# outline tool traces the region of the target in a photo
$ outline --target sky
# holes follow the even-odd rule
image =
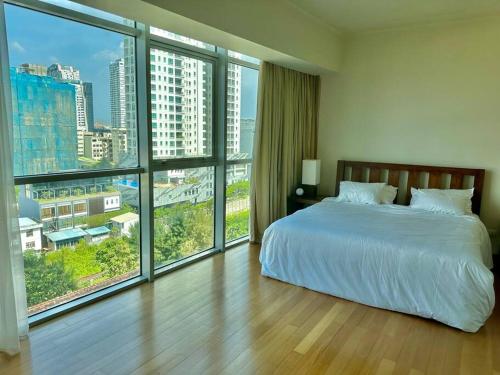
[[[5,4],[10,66],[18,66],[23,63],[41,64],[48,66],[54,63],[73,66],[80,70],[80,78],[85,81],[92,82],[94,94],[94,115],[96,121],[110,124],[109,71],[109,63],[123,56],[122,47],[125,36],[120,34],[22,8],[9,4]],[[256,106],[256,85],[258,72],[252,69],[242,68],[242,90],[241,118],[255,118]]]

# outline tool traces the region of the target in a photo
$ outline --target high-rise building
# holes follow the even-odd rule
[[[154,158],[169,158],[212,155],[213,108],[213,76],[212,65],[201,60],[165,50],[153,48],[150,52],[151,86],[152,148]],[[124,44],[123,70],[125,84],[115,91],[111,82],[112,102],[119,103],[125,96],[125,121],[127,132],[127,155],[136,157],[137,149],[135,79],[135,61],[133,41],[125,39]],[[230,63],[228,74],[227,124],[228,154],[240,154],[240,131],[241,67]],[[197,198],[180,192],[170,194],[173,203],[187,198],[203,200],[210,196],[211,184],[207,182],[200,185],[196,194]],[[155,28],[155,34],[205,48],[206,44]],[[189,169],[180,171],[171,171],[167,174],[174,184],[187,178],[191,178]],[[119,60],[110,65],[110,72],[116,82],[121,82],[121,61]],[[121,123],[123,116],[121,111],[115,123]],[[161,205],[168,204],[167,200],[162,200]],[[179,188],[185,189],[187,185],[179,185]],[[201,180],[210,181],[205,175]]]
[[[203,61],[160,49],[152,49],[150,54],[151,68],[151,79],[152,117],[153,135],[152,139],[153,155],[158,158],[167,158],[211,155],[213,90],[212,83],[213,74],[211,65]],[[129,154],[136,153],[137,147],[135,96],[135,69],[134,46],[131,41],[125,39],[124,48],[125,95],[128,150]],[[231,93],[228,99],[228,125],[228,139],[231,139],[230,144],[231,152],[235,153],[239,152],[239,142],[240,132],[239,128],[240,106],[241,66],[231,65],[229,70],[228,89]],[[197,45],[198,47],[205,48],[205,43],[199,42],[155,28],[155,34]]]
[[[124,65],[125,83],[124,87],[125,93],[126,113],[125,118],[125,126],[127,133],[127,151],[126,155],[133,160],[137,160],[138,157],[137,152],[138,143],[137,142],[137,132],[136,121],[137,117],[136,110],[136,106],[135,65],[135,42],[133,38],[124,38],[124,59],[123,57]]]
[[[84,82],[80,80],[80,71],[72,66],[64,66],[60,64],[53,64],[47,68],[47,75],[63,82],[67,82],[71,84],[75,87],[76,97],[75,96],[76,104],[77,138],[77,148],[78,156],[84,156],[84,133],[93,129],[94,125],[93,110],[93,102],[92,83],[88,82]]]
[[[112,128],[111,131],[112,137],[112,160],[114,164],[119,164],[123,157],[127,152],[127,132],[126,128]]]
[[[57,63],[50,65],[47,69],[47,75],[62,80],[67,81],[80,80],[80,71],[72,66],[65,66]]]
[[[246,119],[240,119],[240,153],[244,155],[245,158],[251,158],[253,145],[253,140],[255,132],[255,119],[250,118]]]
[[[84,157],[94,160],[103,160],[103,159],[111,161],[113,156],[113,152],[112,133],[108,131],[104,132],[100,131],[101,132],[88,132],[84,133]]]
[[[41,76],[46,76],[47,74],[47,67],[44,65],[25,63],[19,66],[18,70],[19,72],[23,72],[29,74]]]
[[[110,84],[110,93],[111,115],[111,122],[112,128],[120,129],[121,128],[126,129],[126,115],[125,74],[124,59],[118,59],[109,64]]]
[[[74,85],[58,81],[50,77],[38,76],[20,72],[15,68],[10,68],[10,74],[12,93],[14,152],[14,175],[30,175],[69,170],[78,168],[77,150],[75,146],[77,137],[76,114],[76,94]]]
[[[227,152],[230,158],[232,154],[236,154],[240,153],[240,116],[241,110],[240,106],[241,94],[241,66],[234,64],[228,64],[227,91]]]
[[[85,103],[86,126],[88,131],[95,131],[94,113],[93,102],[93,87],[92,83],[88,82],[83,82],[82,84],[83,88],[83,92]]]

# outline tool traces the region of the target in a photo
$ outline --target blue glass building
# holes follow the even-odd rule
[[[72,85],[60,82],[50,77],[33,75],[17,71],[16,68],[10,68],[10,75],[12,90],[13,122],[14,175],[32,175],[78,169],[77,144],[77,134],[75,89]]]

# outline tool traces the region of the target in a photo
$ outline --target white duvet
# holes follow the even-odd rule
[[[263,275],[364,304],[434,319],[465,331],[475,332],[482,326],[491,313],[494,306],[493,274],[489,270],[492,266],[491,244],[485,227],[476,215],[457,216],[434,213],[397,205],[365,205],[338,202],[333,198],[327,198],[321,202],[277,221],[265,231],[260,254]]]

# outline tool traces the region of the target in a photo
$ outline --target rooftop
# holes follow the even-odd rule
[[[114,222],[121,223],[123,223],[131,221],[138,221],[139,219],[139,215],[135,213],[131,212],[130,212],[111,218],[110,220]]]
[[[85,230],[89,235],[93,236],[97,236],[101,235],[108,234],[111,230],[105,226],[98,226],[100,227],[90,228]]]
[[[79,228],[71,228],[73,229],[68,229],[60,231],[58,231],[46,234],[46,237],[52,242],[56,242],[60,241],[76,239],[84,237],[87,233],[87,232]]]
[[[120,192],[117,190],[113,190],[111,191],[107,191],[91,193],[87,194],[75,195],[70,195],[53,198],[36,198],[35,200],[42,204],[68,202],[83,200],[86,200],[91,198],[100,197],[106,197],[120,195]]]
[[[35,221],[30,218],[26,217],[22,217],[20,218],[19,219],[19,226],[21,230],[31,229],[34,228],[39,228],[43,225]]]

